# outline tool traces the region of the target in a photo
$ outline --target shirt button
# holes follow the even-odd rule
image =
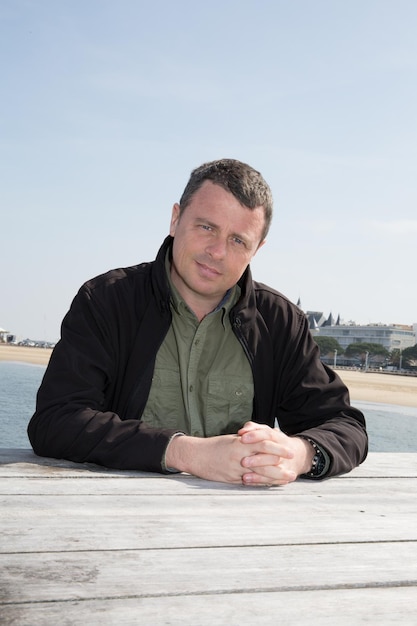
[[[190,385],[189,390],[191,393],[193,390],[193,385]]]

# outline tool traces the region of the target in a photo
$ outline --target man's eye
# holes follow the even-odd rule
[[[201,228],[208,231],[210,231],[213,229],[210,226],[203,224],[202,223]]]
[[[240,245],[244,245],[244,244],[243,240],[239,239],[241,238],[235,237],[234,236],[233,241],[236,243]]]

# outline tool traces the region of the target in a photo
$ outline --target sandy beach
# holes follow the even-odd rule
[[[355,400],[417,407],[417,377],[405,376],[400,376],[392,374],[346,370],[336,370],[349,389],[353,405]],[[0,361],[15,361],[43,365],[47,365],[52,350],[44,348],[13,346],[0,343]]]
[[[7,361],[24,362],[39,365],[47,365],[53,349],[33,347],[17,346],[0,343],[0,361]]]
[[[373,372],[367,372],[348,370],[336,370],[349,390],[352,403],[353,405],[355,400],[362,401],[391,404],[404,406],[417,407],[417,377]]]

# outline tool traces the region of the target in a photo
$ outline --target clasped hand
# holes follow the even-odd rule
[[[284,485],[293,481],[301,474],[306,473],[311,465],[314,452],[311,445],[303,439],[296,437],[289,437],[278,429],[253,422],[248,422],[234,435],[224,435],[207,438],[201,438],[184,436],[175,438],[168,447],[166,455],[166,465],[208,480],[251,485]]]

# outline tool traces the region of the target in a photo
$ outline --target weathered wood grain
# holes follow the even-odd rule
[[[109,599],[176,596],[184,594],[212,595],[245,593],[336,589],[347,588],[417,585],[417,542],[385,542],[387,543],[294,545],[288,546],[251,546],[227,548],[213,548],[89,551],[58,553],[39,553],[3,555],[1,577],[5,575],[8,579],[0,593],[0,600],[10,602],[45,602],[96,599],[99,591],[99,596]]]
[[[92,466],[39,458],[27,450],[18,451],[0,450],[0,625],[105,624],[292,624],[362,624],[417,624],[417,454],[371,454],[366,463],[348,475],[322,482],[299,481],[284,488],[261,489],[212,483],[184,475],[165,476],[138,472],[120,472]]]
[[[405,587],[348,588],[325,590],[309,590],[285,592],[265,592],[209,595],[182,594],[178,596],[149,598],[96,599],[92,600],[44,603],[32,603],[29,610],[26,604],[17,604],[0,607],[0,618],[3,624],[18,626],[78,626],[83,623],[92,626],[133,626],[142,625],[165,626],[252,626],[260,624],[264,626],[309,626],[313,622],[322,626],[354,626],[361,624],[384,626],[395,626],[399,624],[414,626],[417,612],[417,596],[415,587]]]

